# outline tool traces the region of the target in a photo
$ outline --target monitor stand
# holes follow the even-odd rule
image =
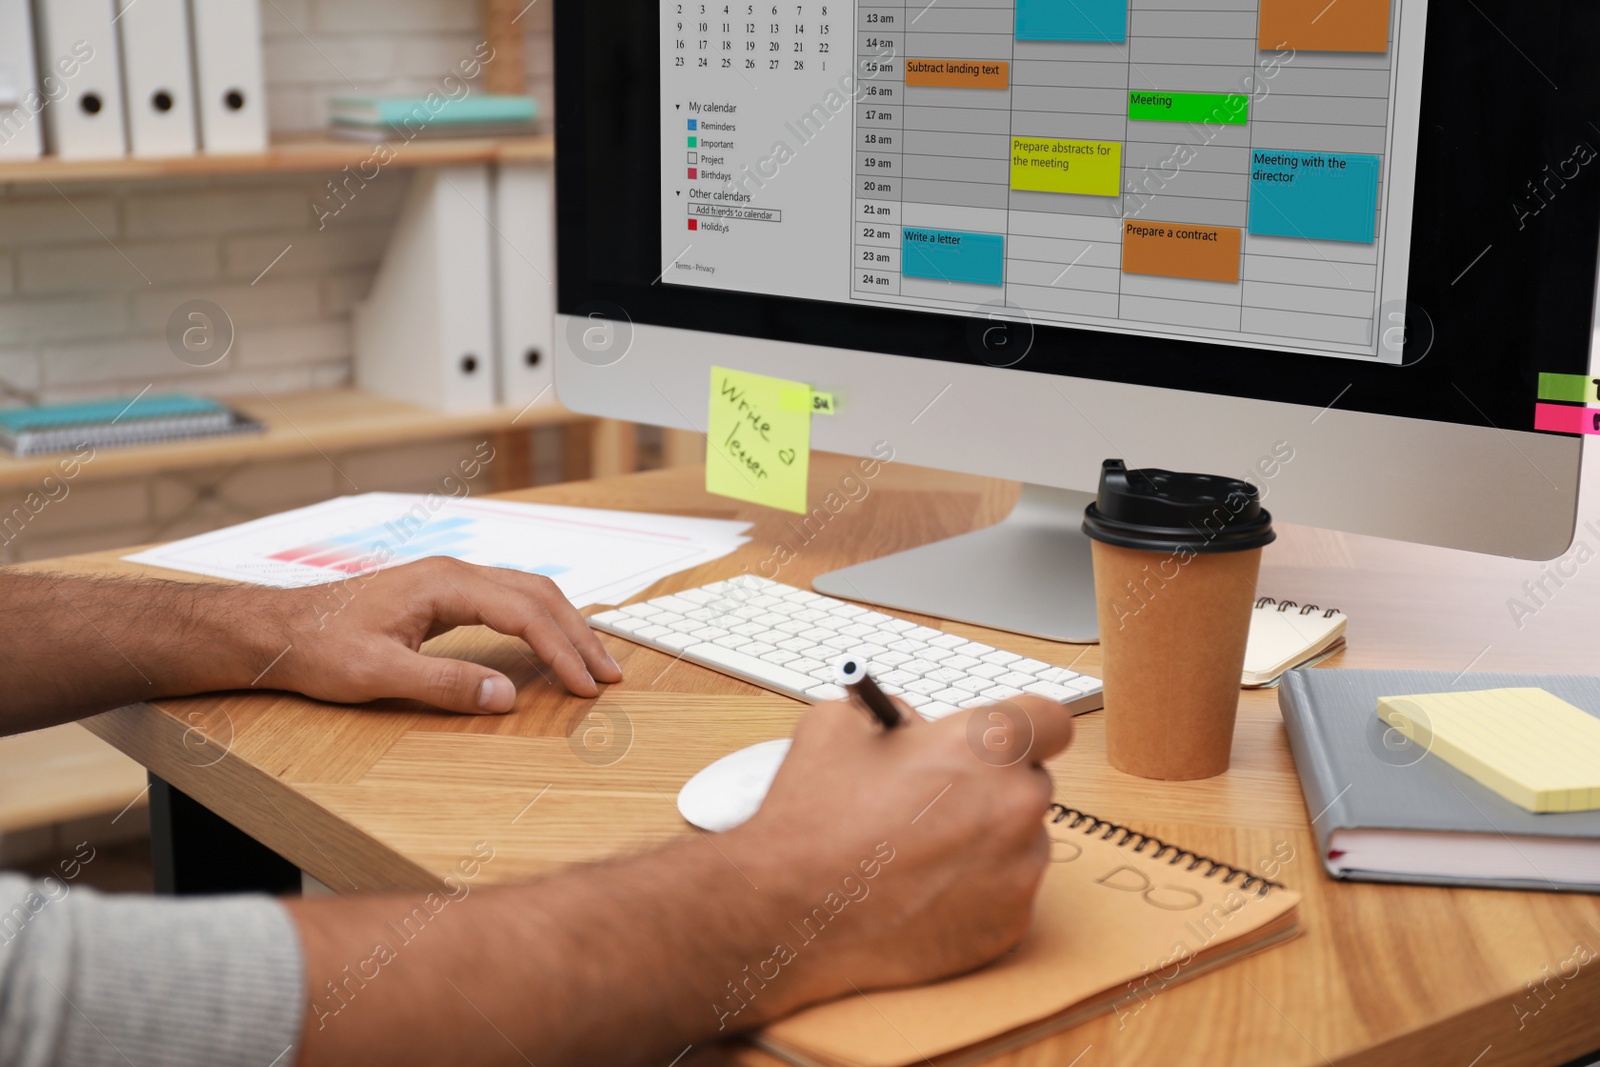
[[[1080,531],[1085,508],[1095,495],[1024,483],[1021,496],[1012,512],[997,525],[818,576],[812,588],[826,595],[1058,641],[1093,644],[1098,636],[1089,539]]]

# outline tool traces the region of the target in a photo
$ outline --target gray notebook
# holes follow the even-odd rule
[[[1385,696],[1537,686],[1600,718],[1600,677],[1521,674],[1297,669],[1284,674],[1278,698],[1324,866],[1333,877],[1363,880],[1589,892],[1600,892],[1600,811],[1536,814],[1518,807],[1387,726],[1377,716],[1377,700]]]

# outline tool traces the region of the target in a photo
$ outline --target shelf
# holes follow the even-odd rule
[[[223,398],[234,408],[267,425],[266,432],[187,440],[154,445],[98,449],[92,461],[81,465],[76,479],[89,481],[284,459],[391,445],[399,441],[415,443],[470,435],[525,431],[539,426],[584,424],[596,421],[552,404],[519,411],[508,407],[449,415],[352,389],[338,389],[278,395]],[[46,475],[59,475],[58,463],[71,453],[18,458],[0,454],[0,491],[34,489]]]
[[[199,155],[159,159],[122,157],[102,160],[63,160],[49,156],[33,160],[0,162],[0,185],[143,180],[234,175],[336,171],[372,160],[379,145],[371,142],[339,140],[320,134],[275,140],[266,153],[245,155]],[[549,136],[528,137],[436,139],[390,145],[394,157],[383,166],[418,167],[477,162],[549,163],[554,157],[554,138]]]

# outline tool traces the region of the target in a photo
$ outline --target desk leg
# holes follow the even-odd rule
[[[300,869],[152,773],[149,800],[152,862],[156,894],[181,896],[252,892],[263,892],[279,895],[298,895],[301,884]]]

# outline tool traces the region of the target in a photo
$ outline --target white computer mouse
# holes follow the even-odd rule
[[[683,786],[677,797],[677,807],[683,818],[701,829],[716,832],[731,830],[751,818],[759,808],[790,747],[791,739],[784,738],[757,743],[720,758],[700,771]]]

